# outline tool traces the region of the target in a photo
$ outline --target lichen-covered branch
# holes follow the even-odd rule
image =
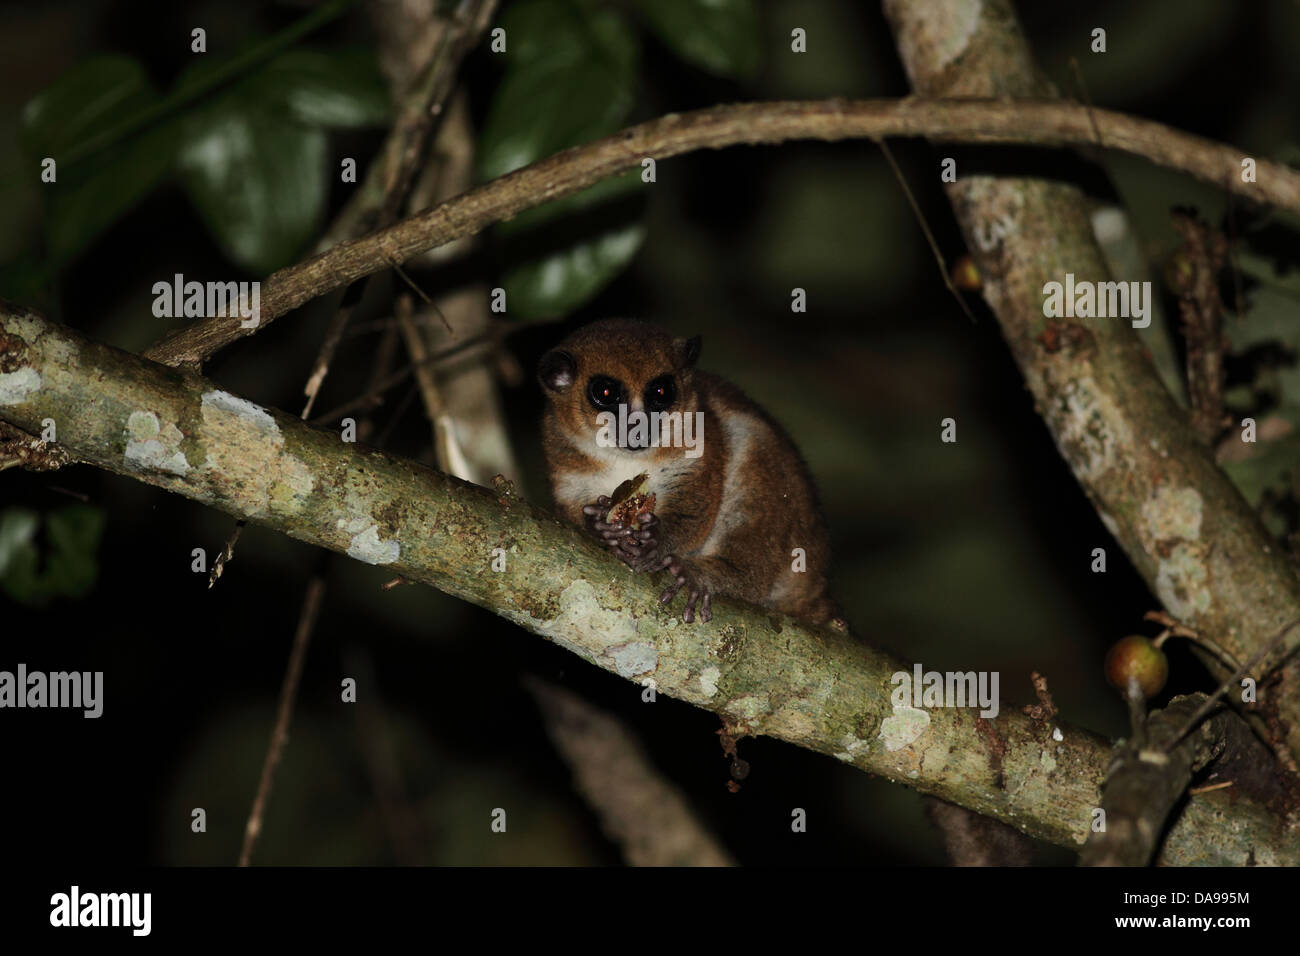
[[[1044,287],[1069,275],[1096,282],[1110,279],[1090,224],[1083,194],[1071,184],[1037,179],[961,174],[946,188],[984,282],[984,293],[1057,445],[1106,525],[1170,613],[1244,661],[1269,642],[1284,624],[1300,615],[1300,578],[1206,448],[1160,380],[1127,318],[1073,319],[1044,317]],[[1037,70],[1009,0],[950,0],[944,17],[931,17],[928,5],[885,0],[902,59],[915,89],[925,96],[1044,97],[1054,92]],[[1300,654],[1291,656],[1266,706],[1275,707],[1286,728],[1289,751],[1300,755]],[[1103,542],[1077,542],[1083,555]],[[1221,185],[1231,186],[1225,166]],[[1111,143],[1102,123],[1102,141]]]
[[[60,444],[80,460],[176,493],[318,546],[341,552],[487,608],[603,669],[633,681],[653,679],[659,692],[720,714],[740,732],[776,737],[988,815],[1060,845],[1079,846],[1088,834],[1109,747],[1092,733],[1006,709],[987,721],[968,708],[921,708],[894,702],[892,676],[907,665],[840,632],[812,627],[752,606],[719,599],[712,623],[688,625],[655,601],[659,589],[648,575],[635,575],[582,533],[505,490],[492,491],[341,439],[339,435],[225,392],[206,379],[89,340],[38,315],[0,304],[0,418],[31,432],[52,418]],[[1300,863],[1300,838],[1279,817],[1246,797],[1228,805],[1213,794],[1194,799],[1170,835],[1163,852],[1171,862]]]
[[[699,149],[806,139],[830,140],[924,136],[961,142],[1053,145],[1097,143],[1185,172],[1259,202],[1300,214],[1300,173],[1280,164],[1258,158],[1256,181],[1245,184],[1240,177],[1244,152],[1143,119],[1054,100],[1031,100],[1044,92],[1021,84],[1022,88],[992,88],[995,99],[926,99],[756,103],[717,107],[661,117],[531,164],[360,239],[348,241],[270,276],[261,294],[261,328],[313,298],[436,247],[476,233],[532,207],[577,192],[604,179],[639,166],[646,158],[663,159]],[[241,327],[239,318],[209,318],[190,325],[153,346],[144,354],[166,364],[198,366],[223,347],[259,329]],[[928,16],[921,6],[914,17]]]
[[[1154,856],[1165,821],[1190,784],[1193,773],[1219,754],[1224,746],[1225,725],[1233,716],[1229,710],[1201,723],[1196,732],[1175,741],[1204,699],[1204,695],[1178,698],[1167,707],[1151,715],[1143,725],[1143,740],[1130,740],[1115,748],[1113,761],[1102,789],[1102,807],[1105,812],[1105,828],[1092,833],[1079,858],[1084,866],[1147,866]]]

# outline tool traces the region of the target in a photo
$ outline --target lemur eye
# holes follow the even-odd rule
[[[589,380],[587,391],[588,397],[594,407],[601,410],[616,410],[619,405],[626,402],[625,390],[622,382],[607,376],[595,376]]]
[[[661,411],[671,406],[677,396],[677,391],[673,376],[665,375],[651,381],[646,387],[644,394],[644,400],[646,408],[651,411]]]

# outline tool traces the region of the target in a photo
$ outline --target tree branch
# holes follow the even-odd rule
[[[778,102],[724,106],[661,117],[524,167],[384,229],[338,245],[303,262],[276,272],[266,282],[261,295],[261,328],[313,298],[451,241],[475,234],[526,209],[576,192],[639,165],[647,157],[663,159],[699,149],[806,139],[828,140],[921,136],[972,143],[1013,143],[1049,146],[1094,143],[1099,132],[1105,147],[1131,153],[1228,189],[1244,197],[1300,214],[1300,172],[1266,160],[1257,160],[1257,183],[1241,182],[1241,160],[1250,154],[1143,119],[1054,100],[918,99],[897,100]],[[147,350],[145,356],[172,365],[200,365],[221,348],[258,330],[240,328],[240,318],[209,318],[184,327]]]
[[[1175,698],[1167,707],[1144,718],[1141,742],[1135,738],[1116,746],[1102,793],[1102,805],[1105,812],[1105,829],[1093,833],[1079,857],[1083,866],[1148,866],[1154,857],[1167,820],[1187,790],[1194,772],[1221,756],[1231,741],[1242,750],[1254,745],[1255,764],[1271,759],[1240,719],[1228,708],[1198,723],[1196,732],[1179,739],[1190,717],[1194,716],[1207,697],[1200,694]]]
[[[983,291],[1059,449],[1105,524],[1170,613],[1244,661],[1266,645],[1286,622],[1300,616],[1300,577],[1201,441],[1160,380],[1128,320],[1047,319],[1044,315],[1044,284],[1072,274],[1094,281],[1109,278],[1080,189],[1059,181],[961,174],[945,187],[983,280]],[[924,5],[885,0],[902,59],[915,88],[926,96],[1047,96],[1054,92],[1037,70],[1009,0],[954,0],[947,18],[928,17]],[[1187,168],[1242,195],[1253,195],[1227,150],[1190,138]],[[1279,685],[1267,702],[1283,719],[1290,753],[1300,754],[1300,661],[1296,655],[1283,665]],[[1289,185],[1273,182],[1269,201],[1292,210],[1299,174],[1276,167],[1266,177],[1281,173]],[[1105,146],[1116,146],[1115,114],[1093,111]],[[1149,129],[1143,143],[1164,148],[1184,135]],[[1297,645],[1294,638],[1269,660],[1279,661]],[[1222,677],[1229,672],[1211,658],[1206,663]],[[1079,542],[1080,555],[1086,555],[1094,543]]]
[[[687,625],[655,601],[658,589],[646,575],[635,575],[577,529],[511,495],[499,494],[371,449],[341,442],[339,436],[225,392],[207,380],[86,339],[72,330],[0,302],[0,417],[24,429],[39,429],[42,418],[55,419],[60,444],[88,463],[176,493],[324,548],[344,553],[484,607],[603,669],[632,680],[653,676],[658,691],[720,714],[740,732],[773,736],[1012,824],[1025,832],[1065,846],[1079,846],[1088,832],[1110,746],[1095,734],[1005,709],[987,721],[965,708],[916,709],[892,704],[892,676],[906,665],[835,630],[821,629],[736,601],[718,600],[711,624]],[[1171,863],[1300,863],[1300,840],[1275,813],[1245,797],[1230,803],[1220,791],[1194,797],[1164,844],[1163,859]],[[505,553],[507,571],[492,571],[495,548]]]

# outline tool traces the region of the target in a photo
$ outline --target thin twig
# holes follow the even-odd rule
[[[394,262],[390,266],[396,274],[404,281],[406,285],[419,295],[423,302],[431,308],[439,318],[448,334],[455,336],[455,331],[440,308],[428,295],[401,267],[398,263]]]
[[[288,663],[281,687],[276,721],[264,760],[258,788],[246,826],[244,839],[239,861],[241,867],[250,865],[253,850],[261,831],[264,813],[275,773],[287,740],[292,713],[309,639],[317,621],[326,585],[322,577],[314,576],[308,584]]]
[[[233,560],[235,546],[247,522],[243,520],[237,520],[223,548],[216,557],[209,574],[208,590],[212,589],[223,574],[225,565]]]
[[[430,355],[418,362],[411,363],[377,381],[371,383],[365,393],[312,419],[310,424],[325,424],[337,421],[338,417],[350,411],[368,407],[372,408],[379,404],[377,396],[406,381],[421,366],[437,366],[475,347],[494,343],[498,337],[495,333],[490,332],[466,339],[437,353]],[[424,325],[419,316],[412,316],[411,321],[417,327]],[[389,328],[397,329],[397,318]]]
[[[1099,150],[1104,148],[1101,132],[1096,120],[1093,107],[1081,69],[1080,65],[1076,57],[1071,56],[1069,60],[1075,79],[1093,131],[1095,144]]]
[[[419,172],[425,165],[442,112],[464,58],[478,41],[492,16],[498,0],[480,0],[471,11],[465,3],[447,25],[438,48],[410,97],[390,136],[390,142],[397,144],[387,154],[401,158],[385,189],[373,227],[384,228],[396,221],[414,186]],[[306,387],[308,401],[301,417],[307,419],[355,308],[364,296],[364,287],[346,293],[321,345]],[[395,268],[409,284],[414,285],[393,263]]]
[[[1169,740],[1164,752],[1170,750],[1205,717],[1214,706],[1216,701],[1234,687],[1236,683],[1278,646],[1288,632],[1300,622],[1299,617],[1287,624],[1254,655],[1241,666],[1235,673],[1225,680],[1215,692],[1207,698],[1177,734]],[[1274,667],[1282,662],[1280,659]]]
[[[972,324],[976,324],[976,318],[952,280],[948,267],[937,242],[931,231],[923,213],[885,141],[881,139],[878,143],[915,216],[927,242],[937,262],[942,280],[962,310],[970,320]]]

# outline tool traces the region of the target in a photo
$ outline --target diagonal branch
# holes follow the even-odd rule
[[[1081,190],[1063,181],[961,174],[945,187],[982,278],[984,293],[1056,444],[1108,529],[1170,613],[1243,661],[1262,649],[1286,622],[1300,615],[1300,577],[1212,456],[1162,383],[1128,319],[1085,320],[1044,317],[1044,285],[1072,274],[1095,282],[1109,279]],[[1054,92],[1038,72],[1009,0],[951,0],[948,18],[927,17],[923,5],[887,0],[885,5],[909,79],[921,94],[937,96],[1048,96]],[[1290,752],[1300,755],[1300,655],[1294,655],[1282,666],[1279,686],[1262,699],[1266,711],[1281,718]],[[1197,168],[1240,195],[1256,195],[1223,149],[1198,141],[1202,150],[1182,168]],[[1116,146],[1115,115],[1093,110],[1104,145]],[[1288,194],[1299,176],[1277,166],[1261,176]],[[1272,192],[1270,201],[1292,210],[1293,199]],[[1269,660],[1278,661],[1297,646],[1294,637]],[[1081,555],[1104,542],[1077,542]],[[1184,135],[1163,133],[1156,140],[1173,143]],[[1224,677],[1223,665],[1210,658],[1206,663]],[[1217,156],[1217,172],[1204,162]]]
[[[484,607],[607,671],[632,680],[653,676],[658,691],[720,714],[739,732],[776,737],[1009,823],[1030,834],[1066,846],[1079,846],[1087,834],[1110,747],[1102,738],[1077,728],[1031,718],[1008,708],[988,721],[966,708],[923,709],[891,701],[900,661],[839,632],[816,628],[738,601],[718,600],[712,624],[687,625],[656,603],[657,588],[647,576],[633,574],[581,532],[510,494],[497,493],[380,452],[340,441],[339,436],[225,392],[206,379],[103,345],[35,314],[0,305],[0,416],[22,429],[38,429],[44,417],[56,420],[60,443],[84,462],[157,486],[321,547],[340,552]],[[1218,791],[1193,797],[1164,844],[1162,860],[1172,863],[1300,863],[1300,840],[1275,813],[1247,796]],[[503,554],[507,570],[497,573],[491,566]]]
[[[262,291],[260,328],[319,295],[510,218],[531,207],[572,194],[640,164],[647,157],[663,159],[699,149],[809,139],[829,140],[921,136],[971,143],[1013,143],[1052,146],[1095,143],[1098,129],[1104,145],[1228,188],[1238,195],[1300,214],[1300,172],[1263,159],[1257,160],[1257,182],[1241,182],[1241,160],[1250,154],[1143,119],[1054,100],[968,99],[970,98],[758,103],[716,107],[683,114],[670,114],[532,164],[360,239],[344,242],[312,258],[271,275]],[[199,365],[225,346],[258,330],[241,328],[239,318],[209,318],[183,328],[151,347],[144,355],[170,365]]]

